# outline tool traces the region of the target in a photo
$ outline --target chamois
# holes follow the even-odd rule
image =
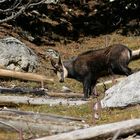
[[[88,98],[91,94],[92,91],[95,86],[98,79],[98,78],[111,74],[115,74],[124,75],[128,76],[128,75],[132,74],[132,72],[128,65],[132,57],[132,51],[127,47],[121,44],[115,44],[113,45],[102,49],[96,50],[91,50],[78,55],[68,60],[62,62],[60,55],[57,63],[53,61],[53,59],[52,58],[51,63],[55,71],[56,72],[60,82],[64,82],[64,78],[70,78],[75,79],[78,81],[82,82],[83,86],[84,98]]]

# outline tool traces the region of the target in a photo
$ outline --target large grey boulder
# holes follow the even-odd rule
[[[31,72],[35,71],[36,68],[38,64],[38,58],[36,54],[29,48],[23,43],[17,39],[12,37],[6,37],[8,38],[0,39],[0,64],[4,66],[8,69],[16,70],[21,71],[26,71]]]
[[[124,106],[139,104],[140,102],[140,72],[136,72],[138,73],[135,73],[129,76],[120,82],[109,89],[105,92],[105,97],[101,100],[101,104],[102,108],[109,107],[126,107]]]

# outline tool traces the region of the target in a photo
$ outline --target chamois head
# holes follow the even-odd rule
[[[60,56],[59,57],[57,62],[55,61],[53,60],[55,59],[51,59],[51,63],[54,69],[54,71],[57,75],[59,79],[59,82],[64,82],[64,78],[68,77],[67,76],[67,71],[63,64],[63,63]]]
[[[62,62],[61,59],[59,52],[55,50],[50,48],[50,50],[49,48],[46,52],[46,56],[45,57],[50,59],[51,63],[51,64],[53,68],[52,70],[56,73],[58,77],[60,82],[64,82],[64,68],[62,67],[64,67]]]

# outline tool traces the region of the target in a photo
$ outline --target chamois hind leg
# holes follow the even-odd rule
[[[120,63],[122,64],[117,64],[114,66],[112,66],[112,68],[110,72],[116,74],[129,76],[130,75],[133,73],[129,67],[128,67],[126,63]]]
[[[121,66],[121,69],[122,73],[126,75],[127,76],[131,75],[133,73],[131,69],[126,65],[122,65],[124,66]]]

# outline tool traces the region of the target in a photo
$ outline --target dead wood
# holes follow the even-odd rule
[[[69,93],[57,92],[47,92],[47,95],[51,97],[58,97],[71,98],[80,98],[84,97],[83,94],[70,92]]]
[[[57,97],[72,98],[82,98],[83,96],[83,94],[70,92],[71,93],[56,92],[49,92],[45,90],[47,89],[38,88],[34,89],[30,88],[14,87],[15,88],[0,87],[0,93],[6,93],[4,94],[9,93],[11,93],[16,94],[14,93],[21,94],[25,94],[30,93],[28,94],[42,95],[46,95],[52,97]]]
[[[135,60],[140,59],[140,49],[133,51],[132,52],[132,60]]]
[[[2,125],[5,123],[10,125],[8,126],[12,126],[18,130],[22,130],[23,132],[27,132],[32,131],[32,133],[38,132],[37,133],[37,134],[42,133],[51,134],[69,131],[76,129],[78,129],[84,127],[85,125],[86,124],[82,123],[82,119],[78,118],[70,117],[65,117],[57,115],[41,113],[29,112],[20,111],[12,109],[1,109],[0,114],[0,122],[4,122],[2,123],[0,123],[0,129],[13,131],[14,130],[10,127],[5,126],[7,125]]]
[[[53,82],[53,79],[50,79],[43,75],[36,74],[34,73],[30,73],[20,72],[9,70],[4,69],[0,69],[0,77],[8,77],[20,79],[25,80],[33,81],[40,82],[44,81],[45,82]]]
[[[34,89],[30,88],[29,90],[29,88],[25,88],[17,87],[12,88],[0,87],[0,93],[15,93],[13,94],[17,93],[22,94],[30,93],[31,94],[32,93],[36,95],[45,95],[46,93],[45,89],[40,89],[42,88],[38,89],[40,88]]]
[[[56,98],[58,99],[54,98],[47,98],[47,96],[43,97],[34,97],[30,98],[32,97],[22,96],[10,96],[6,95],[8,96],[0,96],[0,104],[4,105],[9,104],[15,105],[20,104],[36,105],[45,105],[43,104],[52,105],[50,106],[55,105],[79,105],[87,103],[89,101],[78,100],[66,99],[58,98],[60,99]]]
[[[108,81],[98,83],[97,86],[103,86],[105,84],[111,84],[112,82],[112,80],[108,80]],[[118,78],[114,80],[117,82],[119,82],[125,78],[126,77],[121,77],[123,78]]]
[[[39,113],[28,111],[22,111],[14,109],[2,108],[0,108],[0,115],[4,115],[11,116],[11,114],[14,118],[15,115],[22,115],[26,117],[26,116],[30,116],[28,117],[32,120],[35,116],[36,119],[39,119],[43,121],[44,120],[49,121],[60,122],[58,121],[62,122],[60,121],[64,122],[68,122],[75,121],[79,122],[85,120],[82,118],[72,117],[68,116],[64,116],[48,113]]]
[[[113,123],[102,125],[97,126],[83,129],[76,130],[74,131],[61,134],[40,138],[34,139],[37,140],[69,140],[94,140],[92,139],[97,140],[108,139],[108,138],[112,139],[116,134],[119,130],[118,138],[120,136],[128,136],[130,134],[134,134],[132,133],[139,132],[140,130],[140,119],[134,119],[132,120],[123,121],[119,122]]]

